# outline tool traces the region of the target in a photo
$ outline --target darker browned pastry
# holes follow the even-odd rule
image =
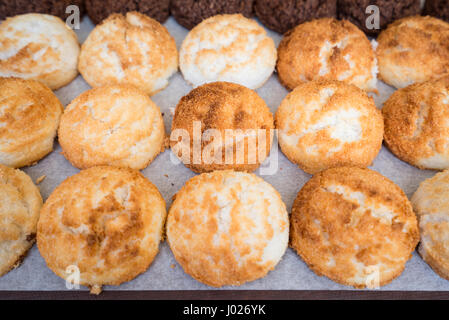
[[[338,0],[338,14],[340,19],[346,19],[352,22],[366,33],[370,35],[376,35],[389,24],[395,20],[408,16],[417,15],[420,13],[420,0],[403,0],[399,1],[395,0]],[[380,18],[379,25],[380,29],[368,29],[366,26],[366,20],[372,13],[366,13],[367,6],[374,5],[379,7]]]
[[[424,14],[433,16],[444,20],[449,22],[449,0],[427,0],[425,4],[424,13]]]
[[[124,14],[131,11],[136,11],[145,14],[161,23],[165,22],[169,15],[169,8],[170,0],[86,0],[86,9],[89,16],[96,25],[113,13],[120,13]]]
[[[256,0],[254,9],[257,16],[265,26],[280,33],[283,33],[302,23],[313,19],[327,17],[336,17],[337,11],[336,4],[337,0]]]
[[[221,0],[171,0],[170,10],[173,16],[174,16],[178,23],[189,29],[191,29],[205,19],[218,14],[231,14],[240,13],[247,17],[251,17],[253,10],[253,4],[254,0],[229,0],[225,1]]]
[[[54,15],[58,16],[64,20],[71,14],[66,12],[66,7],[70,5],[77,5],[80,9],[81,17],[84,13],[84,0],[0,0],[0,20],[2,20],[9,16],[13,16],[21,14],[30,13],[41,13]]]

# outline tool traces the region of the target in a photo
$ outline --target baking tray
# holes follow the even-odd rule
[[[136,298],[140,297],[157,298],[165,297],[170,298],[264,298],[268,299],[295,298],[409,298],[423,297],[448,298],[449,282],[441,278],[414,252],[403,273],[390,284],[374,290],[355,290],[351,287],[340,285],[324,277],[320,277],[313,273],[293,250],[289,248],[276,268],[264,278],[236,287],[226,287],[214,289],[196,281],[186,274],[175,260],[166,242],[160,244],[160,251],[149,269],[143,274],[131,281],[118,286],[105,286],[101,298]],[[86,286],[77,291],[66,289],[65,282],[46,267],[45,262],[34,245],[20,267],[0,278],[0,298],[78,298],[88,296]],[[176,165],[171,161],[170,150],[166,150],[155,159],[142,173],[156,185],[162,194],[169,209],[174,194],[195,174],[181,164]],[[434,175],[434,171],[420,170],[405,163],[394,156],[383,146],[381,151],[370,168],[379,172],[397,183],[410,198],[420,182]],[[298,191],[311,176],[305,173],[286,159],[284,155],[274,146],[270,157],[271,161],[278,161],[278,169],[275,174],[261,176],[279,191],[289,211]],[[47,176],[38,186],[45,200],[56,186],[66,178],[78,172],[61,154],[61,149],[56,140],[54,151],[35,165],[23,169],[35,181],[43,175]],[[173,111],[179,99],[193,89],[183,79],[179,71],[170,80],[169,87],[151,98],[160,107],[165,122],[167,135],[170,131]],[[257,91],[274,113],[282,100],[288,92],[279,82],[277,75],[273,74],[264,86]],[[81,93],[91,87],[79,75],[73,82],[55,92],[64,106]],[[171,17],[164,24],[175,39],[179,48],[188,31]],[[378,86],[379,94],[372,96],[380,109],[383,102],[390,96],[394,89],[379,81]],[[79,31],[75,29],[81,44],[94,26],[87,16],[83,18]],[[277,45],[281,39],[281,35],[267,30]],[[202,290],[193,294],[191,290]],[[258,169],[255,174],[261,175]]]

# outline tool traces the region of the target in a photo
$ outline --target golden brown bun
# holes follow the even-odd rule
[[[274,42],[267,34],[264,28],[254,20],[246,18],[240,14],[227,14],[223,15],[216,15],[204,20],[190,31],[183,42],[180,51],[180,68],[185,80],[195,87],[207,83],[218,81],[226,81],[240,84],[252,89],[257,89],[265,83],[274,71],[277,56]]]
[[[78,74],[77,66],[80,49],[76,33],[71,29],[59,18],[51,15],[30,13],[8,18],[0,24],[0,77],[14,77],[37,80],[43,83],[53,90],[55,90],[70,83]]]
[[[360,288],[382,286],[390,282],[401,274],[419,240],[419,232],[416,217],[406,196],[398,186],[378,173],[371,170],[352,167],[340,167],[321,172],[308,181],[298,194],[292,207],[290,238],[291,245],[314,272],[342,284]]]
[[[38,189],[27,174],[19,170],[0,165],[0,277],[19,265],[29,249],[31,248],[35,240],[36,230],[39,217],[39,213],[43,202]]]
[[[16,168],[30,165],[39,160],[52,151],[54,140],[59,123],[60,118],[63,111],[63,106],[51,90],[43,84],[34,80],[26,80],[14,78],[0,78],[0,99],[1,103],[0,110],[0,163]]]
[[[449,243],[447,235],[449,234],[449,171],[447,170],[437,174],[433,177],[422,182],[413,196],[411,200],[415,211],[419,219],[419,224],[421,235],[421,241],[418,250],[421,256],[432,268],[437,274],[444,278],[449,280]]]
[[[413,16],[397,20],[389,25],[387,29],[381,32],[377,40],[378,44],[376,51],[379,63],[379,78],[385,82],[397,88],[402,88],[407,86],[416,82],[421,82],[437,78],[449,73],[449,24],[441,20],[432,17]]]
[[[255,171],[270,152],[272,137],[272,129],[274,128],[273,117],[265,102],[252,90],[240,85],[226,82],[215,82],[200,86],[194,89],[180,100],[176,108],[172,126],[171,146],[175,155],[179,157],[188,168],[199,173],[217,170],[232,169],[240,171]],[[234,137],[234,142],[226,143],[225,136],[227,129],[242,130],[243,135],[247,129],[261,129],[260,133],[265,139],[265,145],[261,142],[263,138],[258,139],[254,136],[238,137],[238,132]],[[205,131],[215,129],[221,133],[221,141],[212,141],[205,139]],[[194,140],[201,145],[202,153],[213,156],[197,159],[194,155]],[[175,130],[187,130],[190,138],[178,142]],[[201,125],[200,134],[194,135],[194,121]],[[190,153],[186,154],[179,151],[185,147],[190,148]],[[228,157],[231,161],[226,162],[226,149],[228,153]],[[240,158],[240,152],[244,147],[244,155]],[[216,144],[217,154],[212,150]]]
[[[109,165],[139,169],[143,169],[162,151],[165,138],[164,124],[160,110],[145,93],[134,87],[126,85],[114,85],[105,87],[95,88],[83,93],[71,102],[66,108],[62,117],[58,133],[60,143],[65,157],[76,167],[83,169],[100,165]]]
[[[279,131],[279,143],[284,154],[306,172],[313,174],[332,167],[351,166],[366,167],[370,165],[377,155],[382,145],[383,133],[383,121],[381,113],[376,107],[373,100],[361,89],[343,82],[326,80],[315,80],[298,86],[283,100],[276,113],[276,127]]]
[[[83,44],[81,50],[78,68],[84,79],[93,87],[97,87],[114,84],[130,84],[139,88],[148,94],[152,95],[165,88],[171,75],[177,71],[178,65],[178,54],[175,41],[164,26],[152,18],[137,12],[129,12],[124,15],[115,13],[95,27]]]
[[[190,179],[176,195],[167,219],[167,238],[174,256],[185,272],[197,280],[211,286],[238,285],[264,277],[281,259],[287,247],[289,223],[286,208],[279,194],[270,184],[253,174],[228,170],[201,174]]]
[[[414,84],[396,91],[385,103],[382,110],[385,123],[385,142],[389,149],[399,158],[421,169],[434,169],[441,170],[449,168],[449,76],[438,80]]]
[[[332,18],[323,18],[301,24],[285,34],[278,48],[278,55],[277,70],[281,83],[290,90],[307,81],[321,79],[345,81],[367,91],[376,91],[377,73],[377,61],[370,42],[364,33],[347,20],[340,21]]]
[[[166,215],[165,202],[155,186],[136,170],[106,166],[90,168],[66,179],[52,193],[43,206],[38,225],[37,240],[38,248],[48,267],[62,278],[67,278],[66,267],[77,266],[80,271],[80,284],[91,287],[93,293],[100,293],[102,285],[117,285],[130,280],[147,270],[157,253]]]

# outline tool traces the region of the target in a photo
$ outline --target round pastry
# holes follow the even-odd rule
[[[19,170],[0,165],[0,195],[1,199],[0,204],[0,277],[19,265],[29,249],[31,248],[35,240],[36,230],[39,217],[39,212],[42,206],[42,199],[39,191],[28,175]]]
[[[296,87],[282,102],[276,113],[276,127],[279,131],[279,143],[284,154],[306,172],[313,174],[332,167],[349,166],[366,167],[370,165],[381,149],[383,136],[383,121],[381,113],[376,107],[373,100],[362,90],[352,85],[337,81],[323,80],[309,82]]]
[[[237,83],[252,89],[259,88],[266,82],[273,72],[276,64],[276,48],[274,42],[266,33],[265,29],[254,20],[248,19],[239,14],[233,15],[220,15],[208,18],[191,30],[183,42],[180,51],[180,68],[185,80],[195,87],[209,82],[220,81],[227,81]]]
[[[210,286],[217,287],[228,285],[238,285],[261,278],[274,268],[283,256],[288,244],[289,223],[286,208],[278,192],[267,182],[253,174],[231,171],[216,171],[196,176],[189,180],[177,194],[169,211],[167,222],[167,238],[174,256],[185,272],[197,280]]]
[[[446,21],[449,22],[449,1],[447,0],[426,0],[425,3],[424,12],[426,15],[430,15]]]
[[[62,104],[50,89],[41,83],[34,80],[27,80],[15,78],[0,78],[0,163],[8,166],[17,168],[33,164],[42,158],[53,150],[53,145],[63,108]]]
[[[421,236],[421,240],[418,249],[419,254],[431,267],[437,274],[444,278],[449,280],[449,242],[447,236],[449,229],[449,170],[437,174],[433,177],[422,182],[413,196],[411,200],[414,210],[418,217]]]
[[[415,15],[419,15],[421,11],[420,0],[403,0],[399,1],[383,0],[338,0],[338,9],[339,18],[348,20],[364,31],[366,33],[373,36],[378,34],[381,30],[386,28],[389,24],[398,19],[409,16]],[[375,12],[370,11],[366,12],[368,7],[373,5],[379,7],[379,28],[367,28],[367,21],[369,24],[373,23],[370,18]]]
[[[345,20],[341,21],[329,18],[323,18],[301,24],[284,35],[278,47],[278,54],[277,71],[282,84],[291,90],[300,84],[312,80],[324,79],[331,80],[338,80],[353,84],[366,91],[376,91],[377,60],[370,42],[364,33],[351,23]]]
[[[385,126],[385,142],[389,149],[399,158],[421,169],[432,169],[441,170],[449,168],[449,76],[441,79],[414,84],[396,91],[385,103],[382,110]]]
[[[77,5],[80,11],[80,19],[84,14],[84,0],[44,0],[46,1],[38,0],[4,0],[0,2],[0,20],[2,20],[9,16],[13,16],[21,14],[30,13],[40,13],[54,15],[59,17],[64,20],[72,13],[66,13],[66,8],[71,5]]]
[[[407,86],[416,82],[421,82],[437,78],[449,73],[449,24],[441,20],[431,17],[412,16],[398,20],[393,23],[385,30],[381,32],[377,40],[378,44],[376,51],[379,64],[379,78],[388,84],[398,88],[402,88]]]
[[[219,0],[171,0],[170,7],[171,14],[172,14],[179,24],[189,29],[191,29],[207,18],[220,14],[231,14],[240,13],[249,18],[252,16],[253,6],[254,0],[229,0],[225,1]]]
[[[163,150],[165,135],[164,124],[160,110],[145,93],[132,86],[120,85],[113,85],[89,90],[83,93],[71,102],[66,108],[62,117],[58,133],[58,138],[64,155],[75,167],[83,169],[94,166],[107,165],[137,169],[144,169]]]
[[[114,14],[95,27],[82,46],[79,62],[79,70],[83,77],[91,86],[96,87],[114,84],[131,84],[152,95],[165,88],[168,84],[168,79],[177,71],[178,63],[178,54],[175,41],[166,28],[156,21],[138,12],[130,12],[125,15]]]
[[[335,18],[337,13],[337,0],[257,0],[255,2],[254,9],[257,16],[265,26],[282,34],[296,26],[307,21],[319,18],[330,17]]]
[[[59,18],[54,16],[43,14],[25,14],[6,19],[0,25],[0,77],[16,77],[37,80],[43,83],[54,90],[64,86],[71,82],[78,74],[77,68],[78,58],[80,50],[76,34]]]
[[[401,274],[419,240],[419,232],[416,217],[406,196],[398,186],[378,173],[365,168],[341,167],[321,172],[308,181],[298,194],[292,208],[290,238],[291,245],[312,270],[319,275],[323,275],[336,282],[358,288],[375,288],[385,285]]]
[[[165,202],[157,188],[139,172],[134,170],[114,167],[95,167],[83,171],[63,181],[51,194],[41,210],[37,233],[37,242],[40,253],[51,270],[60,277],[68,278],[67,268],[77,267],[80,272],[80,284],[91,287],[91,293],[100,294],[102,285],[117,285],[130,280],[147,270],[157,253],[166,215]]]
[[[110,14],[117,13],[126,14],[127,12],[136,11],[146,15],[156,20],[161,23],[165,22],[169,15],[169,10],[170,0],[114,0],[85,0],[87,12],[92,21],[96,24],[107,18]]]
[[[262,98],[258,96],[256,92],[240,85],[224,82],[216,82],[203,85],[193,90],[178,102],[173,119],[170,145],[173,152],[188,168],[199,173],[217,170],[230,169],[241,171],[255,171],[270,153],[274,126],[272,114]]]

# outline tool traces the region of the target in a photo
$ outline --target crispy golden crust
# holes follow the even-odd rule
[[[291,245],[314,272],[320,275],[324,275],[336,282],[361,288],[375,284],[377,270],[379,286],[385,285],[401,274],[419,239],[419,232],[416,217],[407,198],[400,188],[383,176],[371,170],[352,167],[342,167],[327,170],[315,175],[299,192],[292,208],[290,237]]]
[[[67,278],[66,268],[73,265],[80,269],[80,284],[92,287],[94,294],[104,285],[118,285],[123,282],[128,281],[147,270],[157,253],[166,215],[165,202],[156,187],[140,173],[134,170],[114,167],[93,167],[68,178],[55,189],[44,204],[38,224],[37,239],[38,248],[48,267],[62,278]]]
[[[26,14],[8,18],[0,24],[0,76],[5,77],[16,77],[37,80],[45,84],[52,89],[55,90],[71,82],[78,74],[77,68],[78,58],[80,50],[78,40],[75,32],[68,27],[60,18],[54,16],[43,14]]]
[[[39,191],[30,178],[23,172],[19,170],[0,165],[0,277],[20,264],[28,251],[32,246],[35,240],[36,229],[39,217],[39,213],[43,202]]]
[[[87,168],[100,165],[109,165],[139,169],[145,168],[163,149],[165,134],[164,124],[160,110],[145,93],[134,87],[126,85],[113,85],[109,86],[91,89],[81,94],[65,109],[58,132],[59,140],[65,157],[75,166],[79,168]]]
[[[381,32],[377,40],[378,44],[376,51],[379,64],[379,78],[385,82],[397,88],[402,88],[407,86],[416,82],[421,82],[437,78],[449,73],[449,24],[441,20],[431,17],[414,16],[400,19],[389,25],[387,29]]]
[[[345,20],[340,21],[332,18],[322,18],[301,24],[285,34],[278,48],[278,54],[277,71],[282,84],[291,90],[300,84],[312,80],[324,79],[333,80],[340,80],[353,84],[366,91],[376,91],[376,85],[377,63],[374,51],[366,35],[353,24]]]
[[[207,84],[194,89],[180,100],[176,108],[172,126],[171,146],[173,151],[183,162],[187,167],[196,172],[208,172],[216,170],[231,169],[242,171],[253,171],[257,169],[269,153],[272,141],[273,117],[265,102],[258,96],[256,92],[240,85],[226,82],[216,82]],[[243,134],[250,129],[260,130],[260,137],[250,136],[238,137],[238,131],[231,142],[225,142],[226,129],[241,130]],[[221,140],[206,139],[206,132],[215,129],[221,133]],[[202,154],[209,156],[200,158],[194,157],[194,142],[201,146]],[[177,129],[182,129],[188,131],[189,137],[178,142]],[[195,121],[198,125],[198,132],[194,131]],[[241,158],[239,151],[244,149],[244,154]],[[226,161],[226,152],[231,161]],[[188,154],[180,151],[188,149]],[[261,140],[265,140],[265,146]]]
[[[414,84],[396,91],[385,103],[382,110],[385,124],[385,142],[389,149],[399,158],[421,169],[436,169],[441,170],[449,168],[449,76],[437,80]]]
[[[32,80],[26,80],[14,78],[0,78],[0,163],[17,168],[32,164],[39,160],[52,151],[54,138],[58,127],[60,118],[63,111],[63,107],[59,100],[49,88],[39,82]]]
[[[289,227],[288,214],[279,194],[272,186],[253,174],[231,171],[217,171],[203,174],[191,178],[176,195],[167,219],[167,238],[171,249],[176,259],[183,268],[185,272],[197,280],[211,286],[238,285],[263,277],[274,268],[282,257],[288,245],[288,231]]]
[[[447,170],[437,174],[433,177],[422,182],[413,196],[411,200],[414,209],[419,219],[419,224],[421,236],[421,241],[418,250],[419,253],[426,263],[428,263],[435,272],[442,277],[449,280],[449,244],[447,236],[449,232],[449,171]]]
[[[323,80],[315,80],[298,86],[283,100],[276,113],[275,121],[276,127],[279,131],[279,143],[284,154],[306,172],[313,174],[332,167],[349,166],[368,167],[377,155],[382,145],[383,133],[383,121],[381,113],[376,107],[372,99],[362,90],[352,85],[337,81]]]
[[[152,95],[165,88],[171,75],[177,71],[178,65],[178,54],[175,41],[164,26],[152,18],[137,12],[129,12],[125,15],[119,14],[113,14],[94,29],[82,46],[80,56],[78,68],[83,77],[91,86],[96,87],[114,84],[131,84]]]
[[[240,14],[227,14],[210,17],[191,30],[183,42],[180,51],[180,68],[186,81],[196,86],[215,81],[227,81],[240,84],[252,89],[260,88],[268,79],[274,71],[277,55],[274,42],[266,33],[265,29],[255,21],[247,18]]]

